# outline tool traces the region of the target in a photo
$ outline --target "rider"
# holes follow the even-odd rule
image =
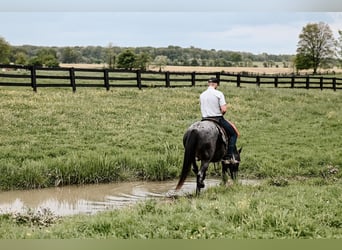
[[[200,98],[200,104],[202,116],[203,119],[207,118],[216,120],[225,130],[229,138],[227,153],[223,160],[224,160],[224,163],[229,164],[229,163],[234,164],[238,163],[234,156],[234,150],[236,146],[237,136],[238,138],[238,132],[234,128],[232,124],[226,120],[223,117],[227,110],[227,106],[224,95],[221,91],[217,90],[217,88],[219,85],[219,80],[216,78],[210,78],[208,81],[208,89],[201,93]]]

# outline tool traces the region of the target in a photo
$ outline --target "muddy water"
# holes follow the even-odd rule
[[[164,197],[175,195],[182,195],[195,192],[195,179],[190,179],[184,183],[181,190],[177,192],[174,191],[177,181],[149,182],[138,182],[116,183],[91,185],[77,186],[70,186],[55,188],[51,188],[35,190],[17,191],[12,191],[0,192],[0,214],[7,213],[23,213],[29,208],[35,211],[42,209],[49,209],[53,214],[61,216],[80,214],[93,214],[100,211],[115,209],[133,204],[139,201],[151,198]],[[206,179],[206,188],[212,186],[218,185],[221,180],[215,179]],[[242,184],[255,184],[255,181],[241,180]]]

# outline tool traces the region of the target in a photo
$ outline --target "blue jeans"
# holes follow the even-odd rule
[[[226,132],[229,137],[229,140],[227,154],[228,156],[232,156],[235,148],[236,146],[237,138],[238,136],[235,130],[227,120],[225,120],[223,116],[222,117],[218,117],[218,121],[220,125],[224,128]]]

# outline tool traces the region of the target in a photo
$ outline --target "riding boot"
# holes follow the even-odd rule
[[[229,145],[228,148],[227,153],[224,157],[223,162],[226,164],[236,164],[240,162],[236,160],[234,154],[234,150],[235,146]]]

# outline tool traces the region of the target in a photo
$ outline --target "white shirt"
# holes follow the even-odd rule
[[[203,118],[208,117],[222,116],[221,107],[221,106],[226,105],[225,97],[224,96],[222,92],[217,90],[213,87],[209,86],[207,90],[203,92],[200,96],[200,103],[202,116]]]

